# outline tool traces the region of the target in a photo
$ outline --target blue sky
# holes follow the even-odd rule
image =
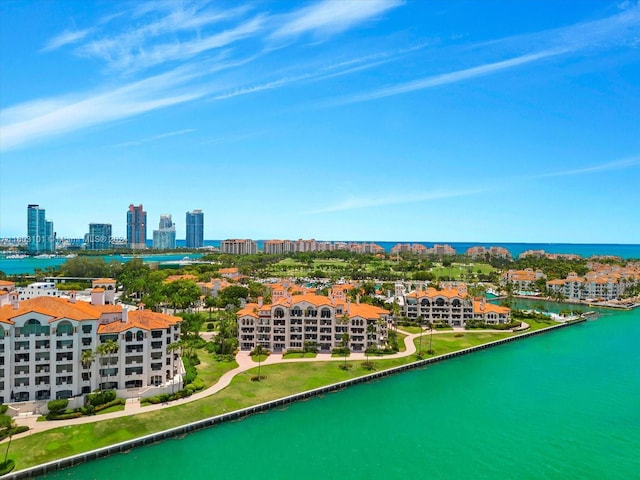
[[[91,222],[112,223],[114,236],[124,236],[128,204],[143,204],[148,214],[148,237],[164,213],[173,214],[178,238],[184,238],[185,211],[201,208],[205,214],[205,238],[313,238],[325,240],[640,243],[640,6],[637,1],[402,1],[398,0],[206,2],[2,1],[0,8],[0,236],[25,236],[27,203],[41,204],[60,237],[82,237]]]

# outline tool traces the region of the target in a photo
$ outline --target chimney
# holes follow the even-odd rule
[[[17,292],[12,292],[10,296],[10,300],[14,310],[18,310],[19,306],[19,298]]]
[[[263,306],[263,298],[264,297],[260,296],[258,298],[258,306],[259,308]]]
[[[360,293],[357,293],[356,296],[356,305],[359,305],[360,303]]]
[[[76,291],[71,291],[69,295],[69,302],[73,304],[77,303],[76,302]]]
[[[350,308],[351,300],[349,299],[347,299],[347,314],[350,315]]]
[[[145,304],[141,302],[141,303],[138,304],[138,310],[144,310],[145,306]]]

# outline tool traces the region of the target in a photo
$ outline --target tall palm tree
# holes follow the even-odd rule
[[[421,315],[417,317],[418,323],[418,325],[420,329],[419,338],[419,343],[417,356],[421,358],[422,356],[422,352],[421,347],[423,332],[422,328],[423,320],[423,316]]]
[[[102,357],[106,357],[108,361],[107,364],[110,367],[112,362],[111,363],[111,358],[114,353],[117,353],[119,346],[114,340],[110,339],[100,344],[97,349],[98,354]],[[107,377],[110,377],[110,368],[107,370],[108,372]],[[103,388],[99,389],[103,391]],[[109,378],[106,379],[109,380]]]
[[[263,346],[263,345],[258,343],[255,348],[254,350],[254,354],[258,357],[258,372],[257,381],[261,381],[261,356],[265,354],[265,350]]]
[[[82,351],[80,360],[82,367],[86,369],[90,368],[90,367],[94,360],[95,356],[95,352],[89,349]]]
[[[366,366],[368,367],[372,367],[372,365],[369,359],[370,350],[369,349],[369,339],[373,337],[375,334],[377,330],[376,328],[376,324],[373,322],[367,324],[367,344],[365,349],[366,361]]]
[[[175,352],[180,350],[182,346],[182,341],[179,341],[168,344],[166,348],[167,352],[171,353],[172,372],[171,376],[172,388],[172,396],[174,392],[175,381],[174,383],[175,371],[174,361],[175,359]]]
[[[432,346],[433,328],[434,330],[433,324],[430,320],[428,323],[428,327],[430,331],[430,342],[429,347],[428,354],[433,355],[431,354],[435,353],[432,347]]]

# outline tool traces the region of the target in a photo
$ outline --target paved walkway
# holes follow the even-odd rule
[[[124,410],[115,412],[66,420],[48,421],[37,421],[39,415],[28,415],[15,417],[16,424],[29,426],[30,430],[21,434],[14,435],[13,440],[35,433],[55,428],[89,423],[154,411],[198,400],[217,393],[229,385],[234,376],[240,373],[257,367],[257,364],[245,350],[236,354],[237,367],[223,374],[217,383],[210,387],[188,397],[161,404],[141,406],[139,398],[127,399]],[[314,358],[296,358],[284,359],[282,354],[270,354],[260,365],[267,365],[282,363],[330,361],[344,361],[344,357],[333,357],[327,353],[320,353]],[[398,332],[404,334],[405,351],[387,355],[369,355],[369,360],[407,357],[416,353],[414,341],[420,334],[411,334],[398,328]],[[347,359],[351,361],[363,361],[367,358],[365,354],[352,352]],[[470,332],[461,328],[455,328],[451,330],[434,330],[433,335],[455,332]],[[479,332],[510,332],[503,330],[475,330]],[[422,335],[428,335],[430,331],[426,330]]]

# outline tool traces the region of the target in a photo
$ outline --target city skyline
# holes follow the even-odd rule
[[[24,208],[30,204],[44,205],[59,237],[84,238],[89,223],[112,224],[114,237],[127,237],[123,212],[129,204],[144,204],[150,220],[171,211],[176,218],[196,207],[207,213],[204,239],[232,238],[463,242],[640,243],[637,185],[640,181],[640,4],[636,1],[586,1],[563,4],[545,0],[467,2],[378,0],[322,2],[162,2],[85,4],[81,2],[4,1],[0,8],[0,238],[25,236]],[[186,224],[177,221],[176,238],[186,239]]]

